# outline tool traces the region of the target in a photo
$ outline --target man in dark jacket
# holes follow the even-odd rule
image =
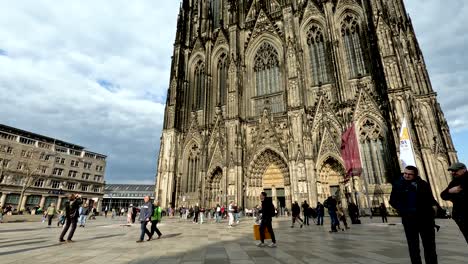
[[[140,214],[139,218],[141,225],[141,230],[140,239],[135,242],[140,243],[144,241],[145,232],[148,236],[147,242],[148,241],[150,241],[152,237],[150,232],[146,227],[151,218],[151,217],[153,213],[153,206],[150,202],[150,200],[149,196],[145,196],[144,199],[144,204],[141,205],[140,210]]]
[[[262,192],[260,196],[261,202],[261,208],[259,211],[262,215],[260,226],[260,234],[261,242],[258,243],[257,246],[261,247],[265,246],[264,242],[265,238],[265,228],[267,228],[269,233],[271,234],[271,237],[272,243],[267,246],[272,247],[276,247],[276,241],[272,226],[272,218],[275,214],[275,209],[272,202],[271,201],[266,199],[267,195],[265,192]]]
[[[337,232],[337,228],[339,224],[339,221],[337,215],[337,202],[335,198],[331,196],[329,196],[324,202],[324,207],[326,207],[330,216],[331,224],[331,228],[330,232]]]
[[[453,204],[452,217],[458,225],[468,244],[468,177],[468,173],[465,164],[461,163],[455,163],[447,169],[452,173],[453,179],[449,184],[447,188],[441,193],[441,198],[444,200],[450,200]]]
[[[418,264],[422,263],[419,245],[419,236],[421,236],[424,249],[424,256],[427,264],[434,264],[438,263],[437,258],[435,240],[434,219],[437,203],[434,198],[430,187],[428,183],[419,177],[417,168],[413,166],[407,166],[404,170],[403,176],[394,183],[390,199],[390,205],[394,207],[399,213],[401,217],[405,232],[409,249],[410,257],[413,264]]]
[[[67,232],[71,225],[71,229],[68,235],[66,242],[73,242],[72,239],[77,226],[77,222],[79,217],[79,209],[82,203],[82,200],[80,195],[76,194],[70,194],[68,200],[65,205],[65,212],[66,222],[65,226],[64,226],[59,239],[59,242],[65,242],[65,240],[63,239]]]
[[[324,205],[319,202],[317,202],[316,213],[317,211],[317,225],[323,225],[324,209]]]
[[[302,209],[304,218],[304,223],[305,225],[309,225],[310,210],[309,209],[310,207],[306,200],[305,199],[302,205]]]

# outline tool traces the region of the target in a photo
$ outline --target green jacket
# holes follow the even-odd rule
[[[158,207],[154,207],[152,217],[151,215],[151,220],[154,221],[160,221],[162,217],[162,210],[160,206],[156,206]]]

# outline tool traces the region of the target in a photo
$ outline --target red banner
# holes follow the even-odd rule
[[[359,149],[359,144],[356,137],[355,128],[354,124],[346,130],[342,135],[341,154],[342,158],[345,163],[346,172],[348,176],[359,176],[362,171]]]

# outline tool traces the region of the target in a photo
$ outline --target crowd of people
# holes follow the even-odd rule
[[[394,181],[389,203],[401,217],[412,263],[422,263],[420,252],[419,240],[421,239],[424,250],[424,256],[426,263],[438,263],[435,239],[435,231],[441,227],[435,224],[435,217],[440,213],[441,207],[434,198],[433,193],[428,183],[420,177],[418,168],[414,166],[406,166],[403,175]],[[267,194],[263,191],[260,195],[261,204],[251,209],[245,210],[237,205],[236,201],[230,201],[228,205],[219,205],[209,208],[201,207],[198,203],[189,207],[181,206],[177,211],[181,220],[189,220],[197,224],[203,224],[206,220],[215,223],[221,223],[222,219],[227,219],[229,229],[239,223],[241,215],[248,215],[254,217],[259,225],[260,240],[256,245],[260,247],[266,246],[265,235],[267,231],[271,240],[269,247],[276,247],[276,239],[272,225],[272,219],[279,214],[271,199],[267,199]],[[330,232],[346,231],[349,227],[347,220],[348,216],[353,224],[361,224],[358,206],[352,202],[347,203],[348,215],[340,200],[333,196],[329,196],[323,203],[318,202],[314,208],[304,200],[301,205],[295,200],[291,206],[291,228],[295,227],[296,221],[301,227],[309,226],[311,222],[317,225],[323,225],[323,220],[326,210],[330,218]],[[91,207],[81,199],[79,194],[70,194],[63,210],[58,210],[53,202],[44,212],[41,207],[33,210],[43,213],[43,222],[47,222],[49,228],[52,224],[54,217],[58,217],[57,226],[64,225],[59,238],[59,242],[71,242],[78,223],[80,227],[85,227],[87,219],[94,219],[98,213],[96,207]],[[452,218],[458,226],[468,244],[468,203],[467,199],[468,179],[468,172],[464,163],[454,163],[448,169],[454,178],[440,195],[441,199],[451,201],[453,205]],[[127,224],[134,224],[137,218],[141,226],[141,231],[138,243],[143,242],[146,234],[147,241],[152,240],[155,233],[158,239],[163,235],[157,226],[164,214],[174,218],[176,210],[171,208],[164,210],[157,201],[150,203],[150,197],[145,196],[143,204],[138,208],[131,205],[125,210],[119,210],[121,215],[127,215]],[[387,223],[388,210],[384,202],[378,208],[383,223]],[[4,215],[12,212],[11,206],[0,206],[0,223]],[[151,228],[147,227],[151,222]],[[285,212],[290,213],[286,208]]]

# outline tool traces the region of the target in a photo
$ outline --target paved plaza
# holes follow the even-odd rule
[[[100,217],[89,222],[85,228],[78,228],[74,237],[75,243],[59,244],[58,238],[61,228],[54,227],[46,229],[46,224],[38,222],[0,224],[0,263],[49,263],[81,263],[85,264],[100,263],[179,263],[190,264],[205,263],[220,264],[224,263],[241,264],[263,263],[267,264],[284,263],[290,264],[299,263],[410,263],[403,231],[399,218],[389,218],[391,225],[379,223],[380,218],[363,218],[363,225],[353,225],[348,231],[330,234],[328,225],[290,228],[290,220],[286,218],[278,218],[273,221],[278,243],[278,248],[258,248],[253,239],[252,230],[253,218],[243,218],[235,228],[227,228],[227,223],[198,225],[188,221],[182,221],[177,218],[164,218],[160,228],[163,234],[162,239],[136,244],[140,231],[138,223],[130,227],[120,225],[125,219]],[[468,263],[468,252],[466,244],[452,220],[438,220],[442,228],[436,235],[439,263]]]

